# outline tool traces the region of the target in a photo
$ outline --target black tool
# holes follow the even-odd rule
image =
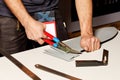
[[[81,80],[81,79],[74,77],[64,73],[51,69],[42,65],[38,64],[36,64],[35,67],[48,72],[61,76],[67,78],[71,80]]]
[[[32,72],[26,67],[21,63],[13,57],[7,52],[4,50],[0,48],[0,53],[4,56],[6,57],[12,62],[25,73],[34,80],[42,80]]]
[[[103,53],[102,61],[94,60],[76,60],[76,67],[83,67],[96,66],[104,66],[108,64],[108,52],[109,54],[108,50],[105,50],[104,48]]]

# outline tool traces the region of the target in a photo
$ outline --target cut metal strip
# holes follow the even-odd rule
[[[48,72],[61,76],[67,78],[71,80],[83,80],[78,78],[77,78],[67,74],[57,71],[52,69],[39,64],[36,64],[35,67]]]
[[[47,49],[43,52],[46,54],[56,57],[69,62],[73,60],[74,60],[75,56],[76,57],[80,55],[78,54],[67,53],[57,48],[55,48],[51,46],[51,48],[49,49]]]
[[[0,48],[0,53],[4,56],[8,58],[6,59],[8,59],[13,63],[25,73],[34,80],[42,80],[32,72],[25,66],[16,59],[9,54],[9,53],[4,50]]]

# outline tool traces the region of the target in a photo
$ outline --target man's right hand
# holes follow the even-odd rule
[[[45,38],[46,37],[43,32],[45,29],[45,24],[37,21],[31,17],[29,13],[27,11],[25,7],[22,2],[22,0],[13,0],[15,1],[11,0],[4,0],[4,2],[5,2],[7,6],[16,17],[18,19],[25,29],[28,39],[30,39],[36,41],[40,44],[43,44],[45,42],[40,38]]]
[[[36,41],[40,44],[43,44],[45,42],[41,39],[43,38],[46,38],[46,36],[43,31],[45,30],[46,26],[44,23],[37,21],[33,19],[32,20],[28,20],[30,21],[24,25],[25,31],[28,38],[28,39]]]

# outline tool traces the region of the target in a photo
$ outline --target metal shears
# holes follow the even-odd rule
[[[73,49],[59,40],[57,37],[55,37],[49,33],[45,31],[44,30],[44,34],[48,37],[43,39],[43,40],[50,45],[61,50],[66,52],[67,53],[80,54],[80,52]]]

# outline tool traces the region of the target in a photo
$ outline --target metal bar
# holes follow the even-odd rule
[[[0,53],[4,56],[8,58],[6,59],[8,59],[13,63],[25,73],[34,80],[42,80],[32,72],[26,67],[16,59],[9,54],[9,53],[4,50],[0,48]]]
[[[51,69],[42,65],[38,64],[36,64],[35,67],[48,72],[61,76],[67,78],[71,80],[83,80],[78,78],[77,78],[64,73]]]

